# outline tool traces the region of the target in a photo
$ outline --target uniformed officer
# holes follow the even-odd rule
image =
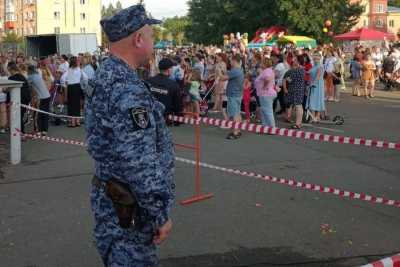
[[[182,111],[182,103],[181,90],[177,82],[171,79],[172,69],[175,65],[175,64],[171,59],[165,58],[159,61],[159,66],[160,73],[153,77],[148,80],[148,81],[151,86],[151,90],[153,94],[165,107],[165,116],[172,115],[179,115]]]
[[[102,20],[101,25],[110,42],[110,57],[106,59],[98,70],[89,90],[86,106],[86,127],[88,151],[95,162],[95,176],[92,183],[91,196],[91,203],[95,221],[94,237],[105,266],[144,267],[159,265],[155,247],[166,239],[172,227],[170,211],[174,198],[175,185],[173,181],[174,165],[174,154],[171,136],[163,118],[164,106],[154,99],[148,87],[138,77],[136,70],[139,66],[147,63],[153,53],[153,32],[150,25],[160,23],[160,21],[148,18],[144,6],[136,5],[125,9],[113,16]],[[120,215],[127,204],[130,208],[134,202],[139,211],[134,218],[134,222],[123,223]],[[115,188],[123,188],[124,192],[113,192]],[[111,190],[110,185],[118,185]]]

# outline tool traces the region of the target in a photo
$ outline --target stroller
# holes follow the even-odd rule
[[[208,111],[212,108],[213,104],[211,101],[211,96],[216,86],[216,81],[214,80],[209,81],[205,82],[203,89],[203,90],[200,91],[201,100],[200,103],[200,116],[204,117],[208,115]]]
[[[53,90],[52,89],[51,93],[50,112],[58,115],[64,115],[65,113],[65,109],[63,104],[59,103],[59,97],[63,92],[63,90],[60,83],[55,83]],[[67,119],[58,117],[51,117],[51,122],[56,126],[67,123]]]

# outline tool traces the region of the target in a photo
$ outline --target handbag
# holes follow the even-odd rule
[[[341,82],[341,78],[340,80],[341,74],[339,73],[334,73],[336,77],[333,77],[333,84],[336,85],[340,84]]]
[[[81,89],[83,92],[87,92],[86,91],[88,87],[88,80],[85,80],[83,77],[83,72],[84,71],[80,70],[81,73],[80,82]]]

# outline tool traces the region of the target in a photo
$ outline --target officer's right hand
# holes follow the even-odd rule
[[[158,231],[154,237],[153,241],[156,245],[160,245],[168,236],[172,228],[172,222],[170,218],[163,226],[158,229]]]

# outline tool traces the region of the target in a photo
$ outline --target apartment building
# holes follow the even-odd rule
[[[360,2],[365,8],[365,12],[361,15],[357,24],[354,28],[366,27],[380,31],[393,33],[397,34],[400,29],[400,8],[388,6],[388,0],[352,0],[352,2]]]
[[[21,36],[33,35],[78,33],[96,33],[98,43],[101,43],[101,28],[99,22],[101,18],[101,0],[0,0],[0,22],[3,26],[3,32],[0,28],[0,34],[9,31],[13,31]]]

